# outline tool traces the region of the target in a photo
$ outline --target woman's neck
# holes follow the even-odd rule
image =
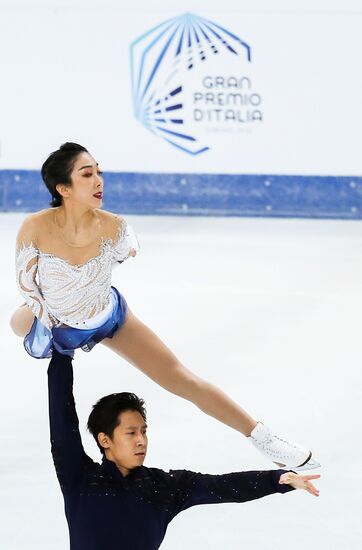
[[[55,221],[59,228],[64,229],[74,234],[78,233],[89,227],[89,226],[94,220],[95,214],[94,209],[90,209],[89,207],[83,207],[79,205],[63,205],[58,207],[54,213],[55,215]]]

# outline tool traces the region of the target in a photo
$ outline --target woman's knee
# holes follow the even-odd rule
[[[187,369],[180,363],[177,363],[170,367],[171,369],[171,378],[172,392],[183,398],[193,402],[198,400],[198,395],[203,391],[203,387],[204,381],[200,378]]]
[[[31,328],[34,318],[34,316],[28,306],[24,305],[15,311],[10,320],[10,325],[13,331],[17,336],[21,337],[25,337],[29,332]]]

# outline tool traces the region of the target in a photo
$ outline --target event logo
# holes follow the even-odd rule
[[[234,134],[241,131],[250,131],[251,127],[262,122],[261,95],[254,90],[250,74],[251,54],[251,47],[238,36],[212,21],[187,13],[162,23],[145,33],[131,44],[131,75],[135,117],[150,131],[187,153],[197,155],[210,149],[213,133],[220,132]]]

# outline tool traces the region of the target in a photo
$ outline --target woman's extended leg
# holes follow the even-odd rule
[[[312,453],[299,445],[293,444],[275,435],[264,425],[256,421],[245,411],[220,390],[208,382],[200,378],[184,367],[171,351],[167,347],[149,328],[128,311],[126,322],[120,330],[110,339],[104,339],[102,343],[123,357],[164,388],[169,391],[192,402],[208,415],[248,436],[251,442],[266,456],[278,464],[301,469],[310,469],[320,466],[312,457]]]
[[[176,357],[158,337],[129,311],[125,325],[110,339],[106,339],[101,342],[116,352],[138,368],[162,387],[171,392],[192,402],[207,414],[248,436],[256,425],[256,421],[224,393],[216,387],[195,375],[182,365]]]
[[[192,402],[207,414],[244,434],[266,456],[278,464],[301,469],[311,469],[319,466],[308,450],[303,447],[291,443],[274,435],[265,425],[258,423],[224,393],[213,385],[196,376],[186,368],[151,330],[140,321],[129,311],[124,326],[110,339],[104,339],[102,343],[119,354],[137,367],[148,376],[167,390]],[[29,306],[23,305],[13,315],[10,322],[13,330],[19,336],[25,337],[30,331],[34,318]]]

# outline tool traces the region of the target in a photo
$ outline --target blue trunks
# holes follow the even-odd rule
[[[59,327],[55,327],[51,330],[45,327],[36,317],[30,331],[24,338],[24,346],[26,351],[34,358],[51,358],[53,347],[60,353],[74,357],[74,350],[80,348],[86,351],[90,351],[98,343],[105,338],[112,338],[115,333],[125,322],[127,311],[127,304],[125,298],[113,286],[111,292],[111,296],[113,307],[109,317],[100,326],[89,329],[80,329],[67,326]]]

